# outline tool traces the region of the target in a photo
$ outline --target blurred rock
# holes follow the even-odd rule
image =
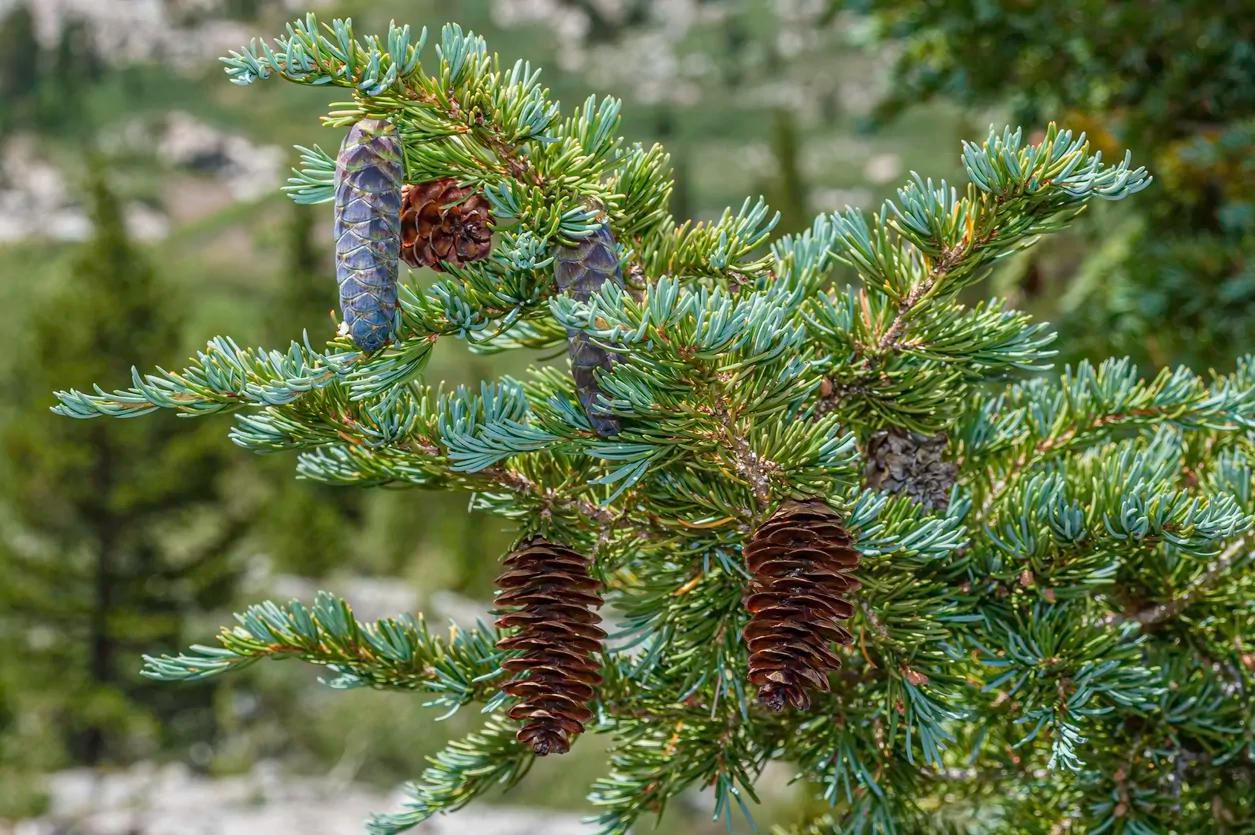
[[[341,577],[329,579],[313,579],[290,574],[278,574],[269,580],[270,595],[279,603],[294,599],[310,604],[319,590],[327,590],[346,599],[359,620],[371,621],[418,611],[418,593],[409,585],[399,578]],[[440,621],[434,617],[428,617],[433,624]]]
[[[285,153],[276,146],[255,144],[244,137],[228,134],[185,113],[171,112],[157,141],[159,159],[209,184],[198,185],[196,201],[184,201],[198,210],[198,214],[180,219],[186,221],[238,201],[250,201],[273,193],[282,179]],[[91,230],[80,200],[80,192],[57,167],[41,155],[37,138],[19,134],[0,147],[0,242],[37,238],[64,241],[84,240]],[[171,226],[169,217],[157,208],[133,201],[125,206],[129,233],[139,240],[150,241],[166,237]],[[145,137],[148,129],[138,122],[119,131],[109,144],[124,147]]]
[[[221,19],[225,5],[224,0],[0,0],[0,18],[24,2],[33,12],[38,39],[45,48],[55,48],[64,26],[71,21],[81,21],[89,27],[92,47],[109,64],[119,65],[156,60],[180,70],[201,70],[206,63],[247,42],[256,33],[248,22]],[[321,0],[284,0],[280,5],[291,12],[317,8],[325,3]]]
[[[438,590],[431,594],[427,614],[429,623],[433,625],[450,621],[463,630],[473,629],[478,623],[492,624],[494,619],[490,612],[492,603],[482,602],[451,591]]]
[[[902,172],[902,165],[901,158],[895,153],[880,153],[874,155],[867,160],[863,170],[864,176],[869,182],[880,185],[898,180]]]
[[[491,603],[477,600],[451,591],[439,590],[432,592],[424,606],[417,591],[408,584],[404,578],[340,577],[320,580],[289,574],[278,574],[267,580],[271,594],[279,603],[294,599],[310,603],[319,590],[328,590],[347,600],[359,620],[371,621],[400,615],[422,613],[428,624],[436,630],[451,622],[464,631],[472,629],[478,624],[491,624],[494,619],[490,613]]]
[[[80,201],[80,191],[70,186],[59,169],[39,156],[35,140],[30,137],[16,137],[0,148],[0,243],[36,238],[63,241],[78,241],[86,239],[90,233],[90,225]],[[169,224],[163,213],[146,205],[132,202],[126,205],[126,218],[129,232],[140,240],[154,240],[166,236]]]
[[[368,814],[399,809],[404,799],[400,791],[387,795],[359,785],[335,780],[299,777],[283,773],[275,764],[262,762],[248,775],[216,778],[195,774],[182,765],[139,764],[127,770],[106,773],[80,769],[59,772],[49,778],[50,809],[45,816],[17,823],[11,835],[257,835],[261,833],[315,835],[360,835]],[[482,835],[575,835],[584,831],[575,814],[479,805],[450,816],[437,817],[413,830],[428,835],[453,835],[460,832]]]
[[[824,211],[838,211],[850,207],[861,207],[869,205],[873,196],[870,190],[862,188],[822,188],[811,191],[811,198],[814,208]]]
[[[223,132],[186,113],[174,112],[167,117],[165,132],[158,141],[158,154],[174,166],[211,177],[225,185],[235,199],[248,201],[271,193],[279,183],[285,154],[278,147],[257,145],[242,137]]]

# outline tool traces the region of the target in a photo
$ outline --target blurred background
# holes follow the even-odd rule
[[[272,832],[337,835],[360,832],[365,813],[394,805],[397,785],[422,771],[424,758],[475,723],[472,715],[435,723],[433,712],[403,694],[331,691],[310,668],[274,664],[202,686],[151,685],[137,676],[141,656],[208,640],[235,607],[270,597],[309,599],[319,587],[345,595],[365,618],[421,610],[431,621],[469,623],[486,613],[495,566],[513,535],[503,522],[466,512],[467,496],[330,489],[295,479],[291,457],[251,457],[227,442],[228,419],[74,423],[49,414],[53,389],[126,383],[132,364],[176,366],[214,334],[231,334],[240,344],[281,346],[307,329],[315,340],[330,335],[335,294],[330,249],[331,207],[296,207],[278,192],[301,143],[336,149],[342,136],[317,124],[336,93],[274,82],[243,90],[227,83],[215,59],[255,35],[273,35],[292,14],[351,15],[360,34],[385,28],[390,18],[435,29],[451,19],[484,34],[506,62],[528,57],[569,109],[592,92],[624,98],[623,132],[632,140],[667,144],[678,180],[673,209],[679,218],[706,218],[761,193],[781,212],[780,231],[799,231],[821,210],[876,207],[913,169],[930,178],[961,178],[960,142],[1009,121],[1037,133],[1050,118],[1089,134],[1109,154],[1127,147],[1158,176],[1151,192],[1107,208],[1047,248],[1008,259],[973,296],[998,293],[1058,324],[1062,362],[1128,352],[1148,370],[1178,361],[1225,371],[1253,341],[1255,34],[1239,3],[931,3],[788,0],[0,0],[0,307],[6,315],[0,386],[0,833],[111,835]],[[588,776],[600,772],[604,749],[590,734],[561,762],[542,762],[517,790],[418,831],[492,833],[577,832]],[[443,342],[428,376],[458,384],[520,368],[527,357],[478,358]],[[745,821],[710,823],[708,799],[696,792],[662,816],[663,833],[750,832]],[[794,794],[784,766],[769,771],[758,827],[789,820],[813,800]]]

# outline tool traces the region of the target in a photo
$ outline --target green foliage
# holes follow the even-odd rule
[[[1215,829],[1252,818],[1251,530],[1255,363],[1207,379],[1183,367],[1143,381],[1126,359],[1049,374],[1051,333],[996,300],[970,307],[959,299],[1001,259],[1070,224],[1092,203],[1136,194],[1150,179],[1127,160],[1107,166],[1080,136],[1049,126],[1038,143],[1009,128],[963,148],[964,188],[915,178],[870,219],[853,210],[817,218],[808,231],[771,240],[771,210],[751,200],[712,223],[679,225],[665,212],[670,185],[662,150],[627,147],[616,137],[618,103],[589,101],[565,120],[525,64],[503,73],[480,39],[448,25],[430,66],[422,62],[424,38],[394,25],[386,37],[356,40],[343,20],[321,29],[311,16],[271,45],[255,43],[226,61],[231,80],[246,84],[272,76],[352,90],[325,123],[339,129],[363,117],[392,119],[404,139],[409,181],[453,175],[490,195],[498,221],[493,254],[429,284],[406,283],[396,343],[368,356],[340,338],[319,349],[307,339],[281,352],[243,349],[219,337],[180,371],[134,372],[128,389],[58,392],[60,415],[134,417],[165,408],[189,417],[235,412],[232,440],[256,452],[298,451],[300,475],[331,484],[473,490],[473,507],[511,519],[521,536],[542,534],[587,554],[622,627],[605,655],[592,730],[611,739],[610,771],[592,784],[599,832],[625,833],[690,787],[712,789],[716,816],[747,806],[768,761],[791,761],[827,805],[802,831],[897,832]],[[532,758],[512,740],[496,681],[503,657],[489,628],[436,639],[414,618],[359,624],[342,602],[324,595],[312,606],[262,604],[220,635],[220,646],[148,660],[150,677],[199,680],[267,658],[297,657],[338,671],[334,684],[420,690],[450,709],[481,702],[486,726],[436,756],[401,813],[374,819],[374,832],[396,832],[523,776]],[[832,688],[804,713],[770,714],[745,689],[743,541],[784,499],[817,496],[840,511],[862,556],[850,646]],[[538,364],[522,375],[444,391],[423,382],[425,363],[453,337],[485,352],[560,345],[574,330],[622,358],[600,381],[603,405],[624,427],[610,440],[592,432],[567,370]],[[886,426],[947,433],[960,476],[944,514],[865,487],[860,477],[867,437]],[[554,250],[607,221],[614,232],[629,287],[608,284],[585,302],[556,293],[550,269]],[[311,171],[297,199],[316,202],[326,172]],[[839,261],[858,271],[860,287],[831,286]]]
[[[1248,3],[1195,0],[1158,5],[1070,0],[1056,3],[990,4],[961,0],[927,4],[878,0],[855,5],[871,14],[878,37],[901,45],[890,96],[882,105],[882,118],[932,96],[948,96],[970,104],[1007,101],[1021,120],[1034,121],[1063,114],[1090,127],[1103,148],[1132,147],[1161,174],[1159,187],[1134,205],[1132,218],[1117,231],[1091,229],[1097,247],[1060,305],[1061,335],[1069,358],[1127,352],[1144,365],[1164,366],[1179,362],[1226,367],[1232,360],[1232,347],[1255,327],[1255,195],[1250,188],[1255,147],[1255,32]]]
[[[264,470],[274,490],[268,498],[264,525],[258,526],[261,539],[277,569],[312,576],[324,576],[335,569],[351,549],[364,511],[362,495],[303,480],[292,480],[287,463],[272,461]],[[327,246],[316,245],[316,215],[309,207],[299,204],[290,206],[282,230],[283,272],[268,312],[266,333],[277,338],[301,331],[324,334],[334,328],[326,291],[335,283]]]
[[[66,754],[84,761],[123,758],[146,748],[177,709],[205,733],[209,691],[178,700],[134,675],[133,652],[179,640],[186,615],[227,604],[236,576],[231,547],[244,532],[248,508],[223,501],[229,461],[210,433],[184,430],[169,419],[127,428],[103,424],[88,433],[70,431],[39,409],[19,409],[5,416],[0,432],[6,454],[1,488],[8,515],[0,541],[0,642],[7,648],[0,660],[0,681],[13,681],[14,719],[10,731],[28,744],[4,751],[6,764],[31,769],[55,763]],[[50,381],[125,373],[121,358],[134,349],[164,355],[178,346],[178,321],[167,312],[168,291],[127,237],[118,201],[99,179],[90,185],[94,235],[76,251],[61,282],[42,296],[40,309],[31,316],[27,360],[19,377],[9,383],[11,403],[36,404]]]
[[[86,135],[91,126],[81,99],[87,88],[98,83],[104,74],[103,64],[97,55],[88,25],[81,19],[72,15],[61,21],[56,45],[50,49],[43,47],[38,39],[32,10],[34,1],[20,0],[16,4],[6,6],[0,20],[0,96],[5,105],[0,110],[0,134],[18,130],[49,129]]]
[[[357,622],[348,604],[323,592],[309,609],[295,602],[282,609],[270,603],[254,606],[237,617],[239,626],[220,632],[221,648],[197,646],[187,655],[149,659],[145,674],[159,680],[199,680],[267,658],[295,657],[329,667],[340,675],[328,684],[336,688],[369,686],[423,690],[436,694],[435,703],[456,708],[490,692],[491,685],[479,680],[496,673],[495,635],[486,635],[482,628],[468,634],[451,628],[448,641],[432,638],[423,622],[407,617],[366,626]]]
[[[29,7],[23,3],[12,8],[0,21],[0,97],[6,104],[0,112],[0,134],[13,129],[23,117],[28,116],[40,78],[38,51],[33,57],[30,50],[35,42],[34,19]]]
[[[514,739],[516,728],[507,720],[494,716],[487,721],[484,729],[454,742],[431,758],[431,765],[423,774],[422,781],[408,785],[405,789],[410,796],[403,811],[395,814],[372,816],[366,830],[373,835],[390,835],[408,830],[437,813],[455,811],[495,786],[510,788],[525,776],[536,755]]]

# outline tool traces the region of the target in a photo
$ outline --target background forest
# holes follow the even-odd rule
[[[341,136],[317,125],[329,94],[282,84],[245,92],[226,83],[215,58],[307,7],[313,0],[0,0],[0,288],[8,346],[0,362],[0,832],[158,833],[212,809],[243,831],[355,833],[364,808],[422,769],[423,758],[464,729],[455,718],[437,737],[412,699],[311,689],[308,669],[280,666],[202,685],[158,686],[139,678],[139,656],[202,640],[241,602],[335,590],[365,618],[421,608],[433,620],[469,624],[486,613],[491,579],[512,535],[499,520],[467,512],[467,496],[336,490],[293,479],[291,460],[260,460],[223,442],[224,424],[155,416],[141,422],[67,423],[47,412],[53,389],[126,378],[137,359],[175,366],[211,333],[230,332],[244,344],[279,344],[302,333],[328,336],[334,299],[328,207],[295,206],[278,191],[301,144],[335,148]],[[530,57],[566,104],[609,90],[622,97],[628,138],[666,143],[676,170],[675,214],[702,219],[759,192],[783,215],[777,231],[801,230],[818,211],[876,207],[912,168],[937,179],[958,173],[958,143],[1004,121],[1088,129],[1100,148],[1129,148],[1159,179],[1138,199],[1103,206],[1052,246],[1005,260],[989,279],[998,294],[1059,326],[1061,361],[1128,352],[1149,369],[1181,362],[1226,372],[1255,329],[1255,31],[1238,4],[1184,2],[1138,11],[1133,4],[972,4],[847,3],[825,0],[380,0],[312,3],[325,17],[351,15],[365,32],[395,19],[435,27],[449,19],[486,34],[507,59]],[[476,832],[579,831],[575,812],[541,817],[520,807],[578,807],[580,759],[602,756],[590,743],[499,800],[509,810],[466,812],[457,825]],[[438,353],[427,377],[456,385],[503,372],[501,359]],[[697,801],[668,809],[663,832],[720,831]],[[808,801],[780,781],[755,816],[768,825]]]

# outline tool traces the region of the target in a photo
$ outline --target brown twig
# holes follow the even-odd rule
[[[1184,594],[1169,600],[1143,608],[1130,617],[1144,627],[1158,624],[1175,617],[1195,602],[1218,580],[1222,578],[1237,562],[1247,556],[1250,545],[1245,537],[1230,544],[1199,578],[1189,585]]]
[[[547,507],[569,511],[585,516],[603,524],[617,524],[624,521],[622,515],[596,503],[582,498],[563,495],[551,488],[543,487],[525,476],[498,465],[479,471],[476,475],[487,479],[513,492],[540,498]]]
[[[869,392],[878,380],[880,367],[889,353],[901,347],[900,339],[906,329],[912,312],[939,284],[959,266],[968,255],[988,243],[997,231],[996,227],[979,240],[973,240],[967,235],[957,244],[945,250],[923,279],[913,287],[899,303],[895,316],[870,353],[864,352],[860,362],[860,375],[856,380],[836,387],[832,393],[821,400],[821,410],[830,412],[847,394]]]
[[[750,487],[760,508],[766,508],[771,502],[769,471],[777,467],[774,463],[763,458],[754,451],[745,436],[735,435],[732,439],[732,449],[737,473],[744,478]]]

